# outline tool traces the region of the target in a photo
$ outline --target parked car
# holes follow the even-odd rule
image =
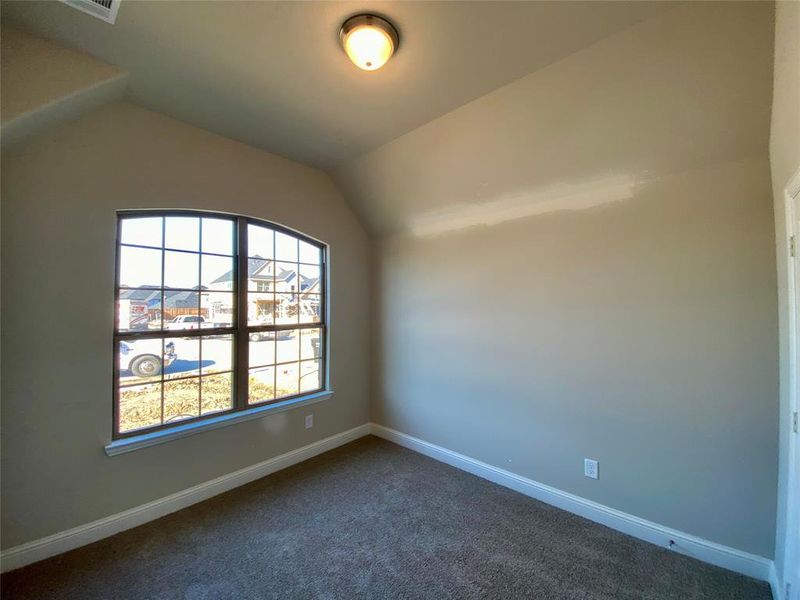
[[[215,324],[207,321],[203,316],[193,315],[181,315],[165,323],[164,328],[168,330],[188,330],[214,327]]]
[[[177,358],[174,341],[166,343],[163,350],[163,357],[161,347],[162,343],[161,339],[146,339],[120,343],[119,360],[119,367],[120,371],[128,370],[138,377],[152,377],[160,374],[162,370],[173,363]]]

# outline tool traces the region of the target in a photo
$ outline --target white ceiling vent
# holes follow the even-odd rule
[[[117,14],[121,0],[60,0],[64,3],[76,9],[96,17],[109,23],[114,24],[116,19]]]

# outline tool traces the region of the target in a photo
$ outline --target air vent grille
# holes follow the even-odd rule
[[[72,7],[85,13],[89,14],[109,23],[114,24],[116,19],[117,14],[121,0],[60,0],[64,3]]]

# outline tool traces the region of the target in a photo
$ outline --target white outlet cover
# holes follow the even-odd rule
[[[305,429],[309,429],[313,427],[313,414],[309,415],[305,415]]]
[[[584,461],[584,475],[589,478],[595,479],[599,479],[599,465],[598,461],[591,459],[586,458]]]

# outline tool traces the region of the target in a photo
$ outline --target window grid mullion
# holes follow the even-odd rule
[[[162,333],[164,330],[164,319],[166,307],[166,298],[164,290],[165,282],[165,252],[164,248],[166,244],[166,219],[162,215],[161,220],[162,239],[161,244],[161,296],[162,300],[161,307],[161,325]],[[160,413],[160,424],[164,426],[165,410],[165,384],[164,369],[162,368],[159,378],[160,382],[160,396],[161,400]],[[165,338],[162,334],[161,341],[161,356],[163,361],[165,346]]]
[[[235,286],[237,307],[236,322],[237,333],[236,338],[237,351],[234,371],[236,380],[235,391],[235,406],[237,410],[242,410],[247,407],[249,380],[249,338],[247,332],[248,310],[248,290],[249,262],[247,256],[247,220],[240,216],[237,220],[237,273]]]
[[[200,292],[202,288],[203,266],[203,254],[202,217],[198,219],[198,282],[198,317],[202,317],[202,296]],[[202,400],[203,346],[203,336],[198,337],[198,358],[199,362],[198,375],[198,417],[202,415]],[[202,322],[198,322],[198,327],[202,330]]]

